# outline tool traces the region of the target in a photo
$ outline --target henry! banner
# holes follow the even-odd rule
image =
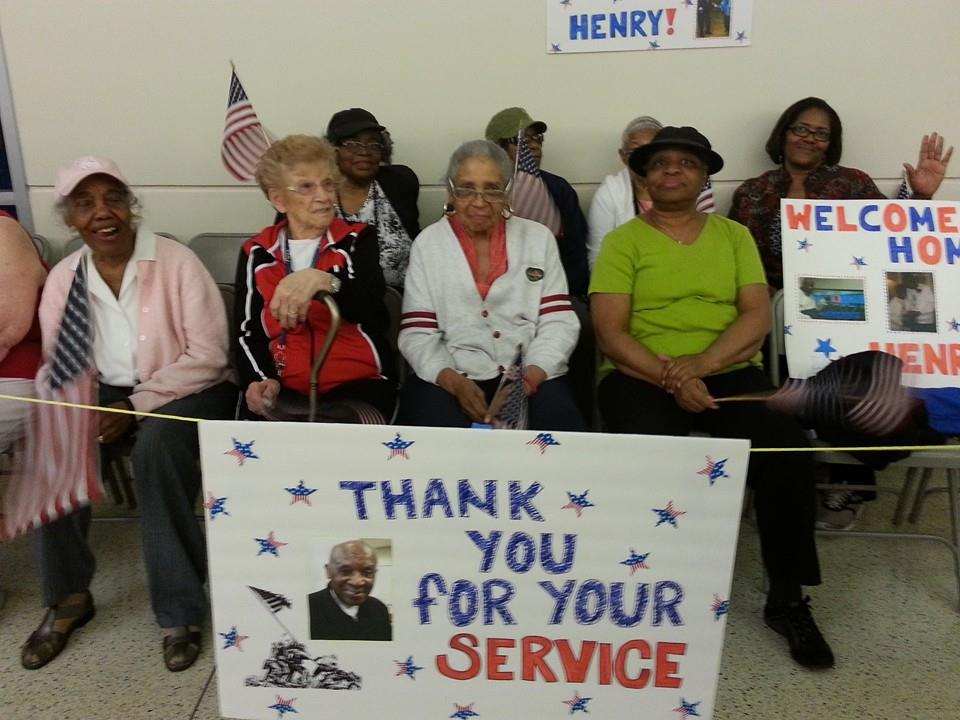
[[[837,358],[864,350],[882,350],[903,360],[903,384],[923,388],[960,386],[960,206],[955,202],[903,200],[824,201],[785,199],[781,201],[782,249],[784,272],[784,329],[790,376],[801,378],[809,377]]]
[[[699,48],[749,45],[752,28],[753,0],[583,0],[546,0],[547,52],[553,54],[589,52]]]
[[[712,717],[748,456],[747,440],[273,423],[204,422],[200,428],[219,697],[222,715],[235,718],[338,717],[421,719],[563,718],[581,713],[596,720],[629,717]]]

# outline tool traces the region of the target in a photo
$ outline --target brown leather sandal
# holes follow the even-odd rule
[[[87,624],[96,615],[92,595],[86,590],[84,602],[57,605],[48,609],[41,624],[29,637],[21,649],[21,664],[26,669],[38,669],[49,663],[61,653],[73,632]],[[64,632],[55,631],[55,623],[59,620],[74,620]]]
[[[201,631],[192,631],[187,627],[174,628],[171,634],[164,636],[162,645],[165,667],[172,672],[179,672],[187,669],[193,665],[200,653],[201,645]]]

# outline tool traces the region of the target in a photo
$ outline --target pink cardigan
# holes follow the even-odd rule
[[[141,311],[137,355],[138,383],[129,399],[136,410],[152,411],[171,401],[193,394],[234,377],[228,366],[228,333],[224,304],[216,284],[197,256],[183,244],[142,229],[137,234],[137,242],[155,243],[154,259],[140,260],[137,269]],[[86,248],[81,248],[58,263],[49,274],[39,307],[44,365],[38,377],[44,377],[54,348],[67,296],[80,260]]]

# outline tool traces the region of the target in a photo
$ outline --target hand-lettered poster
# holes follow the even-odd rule
[[[461,719],[534,718],[712,717],[748,456],[748,441],[571,433],[271,423],[205,422],[200,427],[220,712],[230,718],[336,718]]]
[[[781,201],[782,251],[784,270],[784,330],[790,376],[805,379],[840,357],[864,350],[882,350],[903,360],[903,384],[923,388],[956,387],[960,383],[960,205],[955,202],[904,200],[819,201],[786,199]]]
[[[749,45],[751,41],[753,0],[607,0],[546,0],[547,52],[551,54],[641,50],[648,51]]]

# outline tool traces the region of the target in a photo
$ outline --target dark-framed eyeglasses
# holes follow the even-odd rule
[[[383,153],[385,149],[384,143],[375,141],[367,143],[355,140],[347,140],[340,143],[339,147],[355,155],[365,154],[374,155],[379,155]]]
[[[524,136],[527,143],[533,143],[539,145],[543,145],[545,137],[543,133],[531,133]],[[506,142],[512,145],[516,145],[518,143],[518,139],[515,135],[514,137],[506,138]]]
[[[814,129],[801,124],[795,124],[787,128],[797,137],[803,139],[812,136],[816,141],[823,142],[829,142],[831,137],[830,131],[825,129]]]

